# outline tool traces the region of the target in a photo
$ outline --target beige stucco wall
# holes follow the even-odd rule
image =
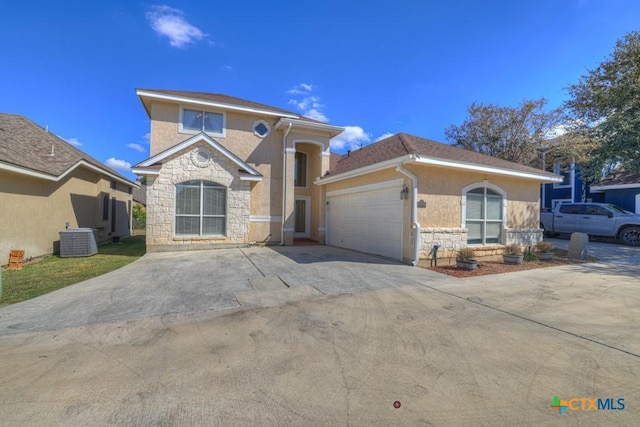
[[[539,202],[540,182],[513,177],[427,166],[407,165],[406,168],[418,176],[419,186],[419,200],[426,201],[426,208],[418,208],[418,219],[422,227],[430,227],[453,228],[461,226],[462,212],[461,200],[463,188],[474,183],[482,183],[485,179],[489,183],[496,185],[507,193],[507,228],[537,228],[539,224]]]
[[[281,239],[283,165],[283,145],[284,129],[277,130],[273,129],[280,118],[241,112],[217,110],[213,108],[206,110],[216,112],[223,112],[225,116],[225,135],[211,137],[258,171],[263,177],[262,182],[252,183],[250,191],[250,215],[254,218],[249,227],[248,241],[276,243]],[[296,148],[313,153],[308,157],[309,170],[307,190],[293,189],[293,166],[294,152],[286,153],[287,176],[286,191],[287,197],[284,217],[286,221],[285,229],[289,230],[293,228],[293,214],[295,194],[307,194],[312,197],[311,228],[311,239],[323,241],[324,210],[319,209],[323,203],[322,192],[312,181],[321,176],[329,169],[329,137],[326,132],[301,130],[293,128],[288,134],[286,147],[291,151]],[[153,101],[150,108],[151,122],[150,142],[151,146],[151,155],[155,155],[192,137],[194,133],[180,133],[179,128],[180,105],[176,103]],[[265,120],[272,130],[264,139],[254,135],[253,127],[256,120]],[[285,241],[290,244],[293,239],[293,232],[288,230],[285,234]],[[186,108],[201,110],[201,106],[182,104]],[[323,157],[320,152],[326,153]]]
[[[539,182],[512,177],[419,165],[405,165],[406,169],[418,177],[418,201],[426,203],[426,207],[418,207],[417,214],[421,229],[421,242],[420,257],[425,258],[432,256],[431,250],[434,244],[442,245],[440,256],[454,256],[457,249],[466,246],[467,235],[466,229],[462,228],[462,189],[471,184],[487,182],[501,188],[507,195],[507,217],[505,233],[505,243],[513,242],[525,245],[540,239],[539,222]],[[392,168],[324,185],[328,192],[402,178],[407,186],[411,187],[412,181]],[[403,256],[407,261],[413,257],[411,219],[411,200],[404,200]]]
[[[505,244],[516,243],[523,246],[533,244],[541,239],[541,230],[539,230],[539,199],[540,183],[532,180],[493,174],[451,169],[439,167],[418,165],[408,165],[407,169],[418,175],[419,187],[419,201],[426,202],[426,207],[418,209],[418,219],[422,228],[420,254],[421,258],[430,258],[433,254],[433,244],[441,245],[439,257],[454,257],[457,249],[466,246],[467,234],[466,228],[462,228],[462,189],[469,185],[482,183],[486,180],[490,184],[496,185],[506,193],[507,213],[503,240]]]
[[[205,143],[198,143],[181,152],[165,159],[159,176],[148,179],[147,194],[147,246],[149,251],[189,249],[210,247],[249,244],[251,182],[241,181],[237,165]],[[175,236],[175,208],[176,184],[190,180],[203,180],[212,181],[227,187],[226,236]],[[211,153],[211,160],[206,167],[197,166],[192,159],[193,153],[200,148],[206,148]]]
[[[117,190],[110,189],[110,180],[95,172],[82,168],[78,168],[58,183],[19,174],[0,171],[0,204],[2,208],[0,224],[0,265],[7,264],[9,255],[11,249],[25,249],[25,257],[37,257],[58,251],[59,232],[65,228],[65,222],[70,222],[70,228],[98,228],[99,243],[111,240],[113,236],[124,237],[129,235],[130,217],[129,201],[132,199],[127,186],[119,183]],[[116,231],[111,233],[112,198],[116,198]],[[105,194],[109,196],[108,220],[103,221],[102,199]]]

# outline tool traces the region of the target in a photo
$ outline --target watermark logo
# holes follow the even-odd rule
[[[556,411],[560,414],[562,414],[567,410],[568,406],[566,401],[564,400],[559,399],[558,396],[554,396],[553,403],[550,405],[552,409]]]
[[[624,410],[625,408],[624,398],[581,398],[561,399],[557,396],[554,396],[552,404],[550,406],[553,410],[561,414],[565,413],[567,410],[574,411],[587,411],[610,410]]]

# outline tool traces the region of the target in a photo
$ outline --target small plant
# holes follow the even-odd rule
[[[515,255],[513,256],[523,255],[523,252],[521,247],[516,244],[511,244],[507,246],[506,246],[504,250],[503,254],[508,255]]]
[[[545,241],[539,241],[534,247],[534,252],[539,253],[549,253],[553,251],[555,247],[553,243]]]
[[[469,247],[465,247],[465,248],[460,249],[457,253],[456,259],[459,260],[471,260],[475,259],[475,251]]]

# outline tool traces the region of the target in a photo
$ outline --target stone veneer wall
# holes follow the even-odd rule
[[[437,244],[441,246],[438,251],[438,258],[449,258],[454,257],[459,249],[467,246],[467,229],[457,228],[421,228],[420,233],[420,249],[419,258],[424,259],[433,259],[433,246]]]
[[[198,144],[184,152],[165,159],[159,177],[148,177],[147,198],[147,222],[146,239],[148,251],[203,249],[215,247],[238,246],[249,243],[250,199],[250,181],[240,181],[237,165],[206,144]],[[212,181],[227,187],[227,203],[226,236],[174,236],[176,184],[190,180],[203,180]],[[203,147],[207,149],[212,157],[205,167],[196,165],[192,159],[197,149]]]
[[[420,230],[420,259],[433,259],[433,246],[437,244],[441,246],[438,251],[438,258],[455,258],[457,251],[462,248],[467,246],[467,229],[457,228],[424,228]],[[542,240],[542,229],[521,228],[519,229],[505,229],[506,241],[506,245],[512,244],[516,244],[522,247],[531,246]],[[477,257],[501,255],[504,249],[504,245],[488,245],[484,246],[474,246],[473,248],[476,253]]]
[[[532,246],[541,241],[543,236],[543,230],[538,228],[517,228],[513,229],[506,229],[506,245],[515,244],[522,247]]]

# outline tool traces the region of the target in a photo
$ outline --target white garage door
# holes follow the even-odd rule
[[[401,186],[394,186],[383,189],[328,196],[329,241],[330,245],[376,254],[395,259],[402,260],[402,244],[403,204],[400,198]]]

